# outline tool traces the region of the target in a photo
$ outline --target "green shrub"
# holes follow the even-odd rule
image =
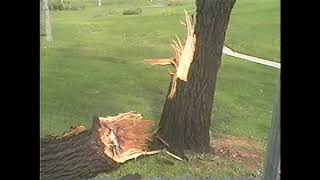
[[[60,10],[60,11],[64,10],[77,11],[85,9],[85,5],[83,3],[77,2],[68,1],[64,1],[64,5],[62,5],[60,0],[52,0],[49,5],[49,9],[53,11],[55,11]]]
[[[60,10],[60,11],[64,10],[64,8],[62,4],[61,5],[60,0],[51,0],[53,1],[49,1],[49,10],[51,11],[55,11]]]
[[[182,0],[165,0],[164,3],[168,6],[181,6],[182,4]]]
[[[124,11],[123,14],[124,15],[135,15],[142,14],[142,9],[140,8],[136,8],[138,9],[129,9]]]

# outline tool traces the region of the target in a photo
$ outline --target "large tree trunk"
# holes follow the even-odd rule
[[[69,137],[56,139],[41,138],[40,175],[41,179],[56,179],[54,180],[63,179],[82,179],[95,176],[100,172],[107,172],[113,170],[118,164],[110,158],[104,154],[104,146],[100,140],[98,129],[99,127],[98,118],[94,120],[93,126],[90,131],[86,130],[78,135]]]
[[[195,32],[196,38],[195,51],[192,62],[189,69],[188,80],[184,81],[177,79],[176,90],[176,94],[174,98],[167,98],[163,110],[159,126],[158,135],[162,139],[172,148],[181,152],[183,150],[191,150],[195,152],[207,152],[209,149],[209,143],[210,139],[209,132],[211,121],[211,114],[216,83],[217,74],[222,55],[222,51],[229,19],[235,0],[196,0],[197,10]],[[171,84],[168,93],[169,95],[171,86]]]
[[[48,42],[52,42],[53,41],[52,32],[50,20],[50,12],[48,6],[48,0],[43,0],[43,10],[45,14],[45,25],[46,39]]]

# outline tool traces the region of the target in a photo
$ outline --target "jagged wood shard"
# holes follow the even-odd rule
[[[189,17],[189,16],[186,10],[185,13],[186,18],[187,34],[187,38],[184,46],[181,52],[179,59],[179,65],[177,69],[177,77],[182,80],[185,81],[187,81],[188,73],[191,62],[192,62],[195,49],[196,37],[194,33],[194,29],[195,23],[194,19]],[[176,47],[181,47],[180,45],[176,45]]]
[[[161,59],[149,59],[145,60],[145,63],[153,65],[173,65],[175,69],[173,73],[169,73],[173,75],[171,81],[172,81],[169,95],[168,96],[169,98],[173,98],[176,92],[176,82],[178,78],[183,81],[187,81],[189,69],[190,65],[193,60],[194,53],[195,49],[196,37],[194,32],[195,22],[195,18],[192,17],[194,16],[189,16],[187,11],[185,9],[185,23],[181,21],[181,24],[185,25],[187,30],[187,37],[185,42],[183,46],[183,44],[178,36],[176,34],[176,40],[172,40],[172,42],[170,45],[173,51],[173,58]]]
[[[142,155],[156,154],[161,151],[156,151],[148,152],[148,144],[152,138],[152,132],[150,131],[154,126],[154,121],[144,120],[140,114],[136,114],[132,112],[123,113],[116,116],[110,116],[106,118],[100,117],[100,127],[99,131],[100,137],[101,142],[105,145],[104,153],[115,161],[119,163],[123,163],[128,160],[136,158]]]

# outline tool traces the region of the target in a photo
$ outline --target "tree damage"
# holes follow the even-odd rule
[[[148,151],[148,145],[152,140],[152,129],[154,126],[154,121],[146,120],[140,115],[133,112],[128,112],[114,116],[94,118],[92,127],[89,131],[83,126],[73,127],[70,132],[64,133],[62,136],[46,138],[41,138],[41,148],[40,171],[41,179],[69,179],[86,178],[94,176],[101,172],[109,172],[118,167],[118,165],[132,159],[138,158],[139,156],[155,154],[161,151]]]
[[[154,151],[148,152],[148,144],[152,139],[152,134],[150,130],[154,127],[154,121],[144,120],[140,114],[135,114],[132,112],[127,113],[122,113],[117,116],[111,116],[106,118],[100,117],[99,119],[101,128],[97,131],[99,131],[100,137],[101,142],[105,145],[104,153],[115,161],[119,163],[123,163],[130,159],[134,159],[142,155],[148,155],[155,154],[161,151]]]
[[[185,22],[180,22],[186,27],[187,35],[184,45],[176,34],[176,40],[173,39],[171,44],[170,45],[173,51],[173,58],[163,59],[147,59],[146,58],[145,63],[152,65],[173,65],[174,67],[174,71],[169,74],[172,75],[170,92],[168,96],[171,99],[175,96],[176,92],[176,82],[178,78],[186,82],[188,78],[188,74],[190,65],[193,60],[194,53],[195,49],[196,37],[194,33],[195,21],[195,17],[194,19],[193,15],[189,15],[187,11],[185,9]]]

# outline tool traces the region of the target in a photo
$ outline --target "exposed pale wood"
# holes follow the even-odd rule
[[[183,161],[183,159],[173,154],[168,151],[165,150],[166,153],[174,158],[179,160],[182,161]]]
[[[172,65],[176,68],[175,69],[171,74],[173,75],[171,81],[171,87],[170,89],[171,91],[168,96],[169,98],[173,98],[175,96],[176,90],[176,84],[177,79],[180,79],[184,81],[187,81],[188,73],[190,65],[191,61],[192,62],[195,49],[196,37],[194,33],[195,21],[195,19],[191,16],[189,16],[187,11],[185,9],[185,22],[180,22],[185,26],[187,31],[187,35],[185,43],[183,44],[178,36],[176,34],[176,40],[173,39],[171,44],[169,45],[172,47],[173,53],[173,58],[167,59],[153,59],[145,60],[145,63],[153,65]]]
[[[76,126],[78,127],[72,128],[70,132],[66,133],[62,136],[62,138],[69,137],[75,135],[77,135],[86,130],[87,129],[83,126]]]
[[[168,95],[163,108],[159,128],[158,135],[170,145],[170,152],[173,152],[184,159],[183,154],[184,150],[189,150],[195,152],[202,153],[210,151],[210,130],[212,119],[212,110],[219,66],[222,56],[222,51],[226,33],[231,13],[235,0],[197,0],[196,3],[197,8],[196,13],[196,22],[193,30],[191,21],[194,22],[192,17],[186,17],[186,27],[190,30],[186,33],[190,36],[193,31],[196,36],[196,44],[193,58],[189,68],[185,68],[184,70],[188,69],[187,82],[178,78],[175,85],[172,80],[168,91]],[[155,147],[164,145],[158,140],[154,139],[153,143]],[[181,56],[178,68],[182,66],[184,60]],[[174,98],[169,97],[174,88],[175,90]],[[186,45],[184,50],[188,49]]]
[[[153,141],[151,131],[154,125],[154,121],[145,120],[141,115],[130,111],[132,112],[122,113],[116,116],[112,116],[96,118],[93,119],[93,125],[90,130],[86,130],[84,126],[79,126],[72,128],[70,132],[65,133],[62,136],[46,138],[41,138],[41,163],[40,165],[41,179],[83,179],[94,176],[100,172],[109,172],[118,167],[118,165],[132,159],[134,159],[140,156],[152,155],[161,152],[160,150],[149,151],[149,143]]]
[[[187,81],[188,74],[189,70],[190,64],[193,60],[194,53],[195,49],[196,37],[194,33],[195,21],[194,19],[189,16],[187,11],[185,9],[185,14],[187,30],[187,38],[184,46],[181,52],[179,60],[179,64],[177,70],[177,78],[178,78],[184,81]],[[178,47],[182,48],[179,43],[179,45],[176,45],[176,47]]]
[[[145,59],[145,61],[143,61],[147,64],[154,65],[169,65],[173,64],[173,59],[171,58],[169,59]]]
[[[150,139],[152,139],[152,134],[150,131],[154,125],[153,121],[144,120],[140,114],[136,114],[133,112],[126,113],[122,113],[116,116],[110,116],[105,118],[101,117],[99,118],[101,127],[99,130],[100,138],[101,142],[105,145],[104,153],[115,161],[119,163],[123,163],[131,159],[136,158],[142,155],[148,155],[148,144],[150,143]]]

